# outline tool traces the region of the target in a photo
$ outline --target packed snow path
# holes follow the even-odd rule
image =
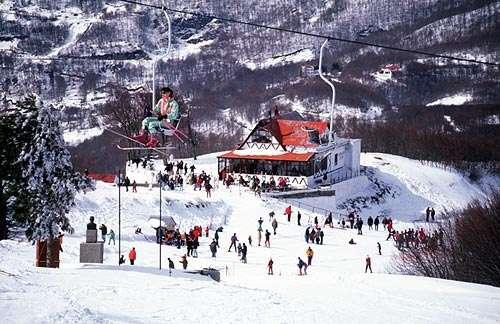
[[[61,269],[33,268],[34,247],[24,242],[0,241],[0,310],[6,323],[129,322],[151,323],[201,320],[205,323],[300,323],[307,321],[330,323],[384,323],[395,320],[404,323],[495,323],[500,321],[500,289],[482,285],[391,274],[391,258],[395,250],[384,231],[369,231],[365,224],[362,237],[352,229],[325,228],[324,246],[304,242],[305,225],[315,216],[302,209],[302,227],[297,225],[295,207],[290,224],[283,213],[285,205],[273,200],[264,201],[247,190],[218,188],[208,200],[205,194],[187,186],[183,192],[163,191],[164,215],[172,216],[184,231],[195,225],[224,226],[216,259],[212,258],[208,246],[214,233],[210,230],[210,238],[203,237],[198,252],[200,258],[189,258],[188,271],[210,266],[221,269],[222,281],[218,283],[199,275],[183,272],[179,259],[187,250],[168,246],[162,246],[162,271],[157,268],[159,247],[154,240],[154,231],[147,223],[149,217],[158,215],[159,191],[140,187],[136,193],[122,191],[122,254],[126,255],[133,245],[139,254],[135,265],[117,266],[118,244],[105,245],[105,265],[82,265],[78,263],[79,245],[84,239],[84,229],[90,215],[95,217],[98,225],[104,223],[118,235],[117,187],[99,183],[96,191],[78,197],[77,206],[70,215],[76,233],[64,237]],[[257,219],[262,216],[264,230],[272,231],[268,214],[273,209],[278,220],[277,235],[271,235],[271,248],[257,246]],[[248,264],[242,264],[236,253],[227,251],[233,232],[244,243],[252,235],[253,245],[248,247]],[[297,257],[306,260],[305,251],[309,245],[315,250],[313,260],[307,276],[298,276]],[[372,259],[373,274],[364,273],[364,260],[368,253]],[[274,261],[274,276],[268,276],[266,266],[270,256]],[[169,274],[167,256],[175,262],[176,270]],[[377,255],[376,242],[382,243],[382,256]],[[134,234],[136,227],[142,227],[143,235]],[[410,225],[396,222],[396,229]],[[357,245],[346,244],[351,237]]]

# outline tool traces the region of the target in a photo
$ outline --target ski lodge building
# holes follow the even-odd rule
[[[245,176],[257,176],[268,181],[272,176],[277,182],[280,177],[286,177],[288,184],[294,188],[316,188],[335,184],[359,175],[360,165],[361,140],[335,137],[333,143],[328,143],[328,123],[323,121],[289,120],[277,116],[260,120],[244,141],[237,148],[218,157],[218,167],[219,175],[230,173]]]

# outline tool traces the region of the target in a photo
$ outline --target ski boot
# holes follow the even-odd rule
[[[145,145],[150,141],[150,136],[148,131],[144,129],[139,133],[139,134],[132,137],[132,139],[141,143]]]
[[[145,144],[147,147],[154,148],[158,145],[159,141],[153,136],[151,136],[148,142]]]

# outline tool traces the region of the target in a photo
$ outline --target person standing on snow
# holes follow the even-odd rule
[[[376,231],[378,231],[379,221],[380,223],[379,218],[378,216],[377,216],[374,221],[374,227]]]
[[[292,212],[291,205],[289,205],[285,210],[284,214],[287,215],[288,222],[292,221],[291,220],[291,216]]]
[[[265,246],[269,248],[270,248],[270,237],[271,233],[266,229],[265,236]]]
[[[130,249],[129,256],[130,264],[133,265],[134,265],[136,258],[136,251],[134,246],[131,251]]]
[[[300,226],[301,226],[300,219],[301,221],[301,214],[299,210],[297,213],[297,225]]]
[[[262,226],[263,221],[261,217],[258,221],[258,231],[257,229],[258,233],[258,246],[261,246],[262,232],[263,231]]]
[[[305,239],[306,243],[309,243],[310,231],[308,226],[305,231]]]
[[[383,255],[381,253],[381,246],[379,242],[377,242],[377,246],[379,254],[379,255]]]
[[[196,238],[192,241],[192,251],[191,253],[192,257],[197,258],[198,256],[197,249],[199,246],[199,242],[198,237],[194,237]]]
[[[219,239],[219,236],[218,231],[217,229],[214,235],[214,239],[217,245],[218,248],[219,246],[219,241],[218,243]]]
[[[251,235],[249,235],[248,240],[250,246],[252,246],[252,239]]]
[[[101,224],[101,227],[100,225],[99,230],[101,230],[101,234],[103,242],[104,244],[106,240],[107,231],[107,227],[103,224]]]
[[[276,230],[278,226],[278,223],[275,217],[272,222],[272,227],[274,231],[274,235],[276,235]]]
[[[125,189],[126,187],[126,192],[128,192],[128,189],[131,184],[130,179],[127,177],[129,176],[127,176],[124,181]]]
[[[369,268],[370,272],[371,274],[372,272],[371,263],[371,259],[368,254],[366,258],[366,261],[365,274]]]
[[[362,218],[359,218],[357,222],[356,221],[356,225],[358,232],[357,234],[360,235],[362,235],[362,230],[363,222]]]
[[[186,270],[187,268],[188,263],[186,255],[183,255],[180,261],[178,262],[182,263],[183,269]]]
[[[108,243],[109,246],[110,244],[112,239],[114,246],[115,244],[115,233],[111,228],[109,235],[110,235]]]
[[[217,248],[218,245],[215,239],[214,238],[210,245],[210,250],[212,254],[212,257],[216,258]]]
[[[169,269],[175,269],[174,263],[169,257],[168,259]]]
[[[318,244],[323,245],[324,231],[323,233],[322,229],[319,230],[319,236],[318,234],[320,241],[320,243]]]
[[[258,230],[261,231],[262,231],[262,228],[263,220],[261,216],[258,221]]]
[[[307,250],[306,251],[306,255],[308,260],[307,265],[310,266],[311,264],[314,253],[311,247],[309,246]]]
[[[245,243],[243,243],[241,250],[241,260],[243,263],[247,263],[247,247]]]
[[[436,213],[434,209],[435,208],[431,208],[430,214],[432,222],[436,221],[435,220],[435,213]]]
[[[237,246],[236,242],[238,242],[238,240],[235,232],[231,238],[231,242],[230,246],[228,250],[228,252],[230,252],[232,247],[234,246],[235,252],[237,252]]]
[[[370,215],[367,221],[367,223],[370,231],[371,229],[372,231],[373,219]]]
[[[299,256],[298,258],[298,263],[297,265],[299,269],[299,275],[302,275],[302,268],[304,268],[304,275],[307,275],[307,265]]]
[[[271,257],[268,262],[268,275],[273,275],[273,263],[274,263]]]

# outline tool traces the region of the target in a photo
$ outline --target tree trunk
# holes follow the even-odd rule
[[[59,239],[49,238],[47,240],[47,267],[52,268],[58,268],[59,266]]]
[[[5,198],[3,190],[3,181],[4,180],[0,179],[0,240],[8,239],[7,238],[8,233],[7,226],[7,211]]]

